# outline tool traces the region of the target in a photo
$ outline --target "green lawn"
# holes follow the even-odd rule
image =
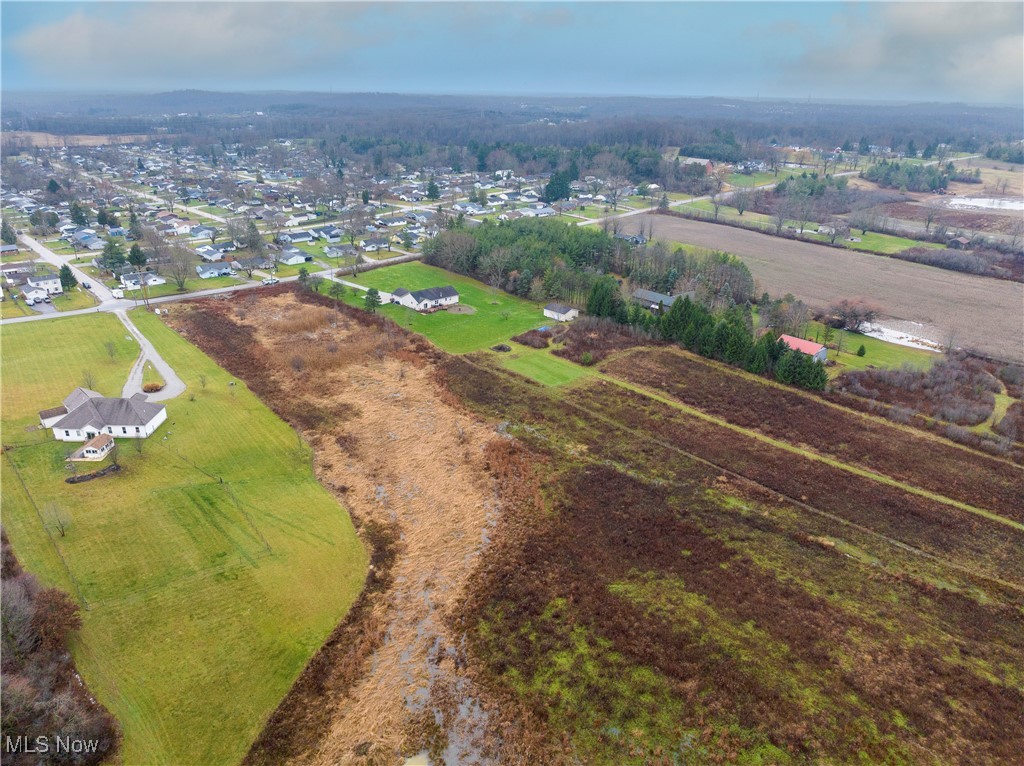
[[[188,384],[188,393],[167,403],[168,420],[137,452],[130,439],[120,443],[121,473],[76,486],[63,483],[65,444],[49,440],[6,452],[2,465],[4,524],[22,563],[49,585],[60,586],[88,605],[72,648],[78,668],[90,689],[116,716],[125,732],[121,762],[129,764],[237,764],[303,666],[344,614],[361,587],[367,559],[345,510],[317,483],[310,469],[310,450],[242,384],[234,379],[151,314],[135,311],[134,320]],[[6,433],[19,433],[40,408],[56,405],[79,381],[79,368],[94,369],[97,389],[109,395],[119,391],[138,348],[115,317],[101,314],[4,327],[3,421]],[[55,504],[71,523],[65,538],[46,529],[48,504]],[[112,362],[102,345],[108,338],[117,344]],[[26,482],[32,501],[15,478],[12,463]]]
[[[594,368],[583,367],[565,359],[553,355],[549,349],[535,349],[514,342],[510,344],[514,351],[505,353],[493,352],[503,367],[548,386],[562,386],[594,374]]]
[[[148,287],[148,295],[150,299],[164,296],[237,285],[241,281],[233,277],[214,277],[207,279],[196,277],[187,279],[185,283],[185,291],[179,290],[176,283],[169,279],[165,284]],[[144,298],[141,290],[124,290],[125,299],[136,299],[140,301]],[[119,287],[119,283],[115,281],[109,281],[107,286]]]
[[[59,311],[69,311],[88,308],[96,305],[96,301],[93,295],[79,286],[70,291],[58,296],[54,296],[51,300],[54,307]]]
[[[71,255],[76,253],[75,249],[67,242],[58,238],[59,239],[49,240],[42,243],[46,248],[57,254],[66,255]],[[78,252],[82,252],[82,248],[79,248]]]
[[[938,353],[896,344],[867,336],[842,330],[835,330],[835,336],[832,343],[841,345],[842,351],[828,350],[828,358],[837,361],[837,366],[829,368],[830,378],[850,370],[863,369],[870,365],[877,367],[897,368],[905,364],[922,369],[926,369],[943,357]],[[806,337],[822,342],[823,325],[817,322],[809,322]],[[862,343],[865,347],[866,352],[864,357],[857,356],[856,352]]]
[[[728,176],[727,181],[730,186],[734,189],[753,188],[777,183],[787,178],[792,177],[793,173],[781,172],[777,175],[771,172],[759,172],[750,174],[734,173]]]
[[[400,287],[414,290],[437,286],[452,285],[460,292],[460,303],[475,308],[477,313],[470,315],[459,315],[444,311],[428,314],[421,314],[397,305],[382,306],[381,311],[404,327],[421,334],[445,350],[454,353],[465,353],[482,349],[506,341],[513,336],[548,323],[545,319],[540,305],[488,287],[475,280],[417,262],[410,262],[373,270],[346,279],[356,283],[390,292]]]
[[[25,307],[22,301],[13,299],[10,293],[5,291],[4,299],[0,304],[0,319],[6,319],[32,315],[33,312],[27,307]]]

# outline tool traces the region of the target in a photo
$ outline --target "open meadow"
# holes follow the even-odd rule
[[[443,310],[432,314],[421,314],[397,305],[381,306],[381,313],[407,329],[421,334],[446,351],[453,353],[463,353],[479,350],[506,341],[524,331],[550,323],[543,315],[541,305],[489,287],[473,279],[417,262],[410,262],[384,267],[346,278],[355,283],[389,292],[401,287],[412,290],[449,285],[454,286],[460,293],[459,305],[474,308],[473,314],[460,314]]]
[[[2,464],[4,525],[22,564],[47,584],[65,589],[82,608],[83,626],[71,645],[77,667],[90,689],[116,717],[124,732],[121,760],[127,764],[237,764],[287,690],[361,590],[367,558],[346,510],[320,486],[312,474],[310,448],[242,384],[150,314],[134,311],[135,322],[189,386],[185,395],[167,402],[167,421],[146,441],[118,440],[121,471],[80,485],[64,483],[66,445],[24,429],[37,419],[36,411],[58,404],[88,374],[94,387],[106,396],[118,395],[139,348],[113,315],[103,314],[3,327],[3,428],[6,450]]]
[[[673,217],[652,216],[656,239],[730,252],[742,258],[758,283],[757,292],[766,291],[775,296],[790,293],[818,309],[840,298],[866,297],[881,305],[884,317],[919,323],[921,336],[941,344],[953,337],[956,345],[1009,361],[1024,361],[1024,335],[1020,321],[1024,295],[1024,286],[1018,283],[959,273],[904,261],[789,240],[742,229]]]

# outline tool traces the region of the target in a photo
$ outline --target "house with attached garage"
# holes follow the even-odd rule
[[[808,340],[802,339],[787,335],[782,335],[778,338],[785,343],[791,349],[809,355],[816,361],[825,362],[827,358],[827,348],[823,345]]]
[[[140,393],[128,398],[108,398],[95,391],[84,388],[77,388],[63,401],[62,406],[39,412],[41,426],[52,429],[55,438],[60,441],[81,442],[88,441],[101,434],[122,438],[148,438],[166,419],[166,409],[163,405],[148,402],[145,394]]]
[[[286,247],[277,258],[278,264],[291,265],[301,265],[308,261],[312,261],[312,256],[294,247]]]
[[[308,243],[313,241],[313,235],[308,231],[299,231],[295,232],[288,232],[280,234],[277,239],[280,244],[285,244]]]
[[[392,303],[396,303],[418,311],[430,311],[459,303],[459,294],[455,288],[450,286],[428,288],[411,292],[401,287],[392,292]]]

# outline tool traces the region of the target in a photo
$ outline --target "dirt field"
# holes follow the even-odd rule
[[[868,296],[882,307],[886,318],[918,323],[921,336],[944,344],[952,334],[956,345],[1007,360],[1024,361],[1024,285],[954,272],[884,257],[788,240],[737,228],[672,217],[652,215],[655,238],[732,252],[744,259],[758,284],[757,292],[766,291],[776,296],[791,293],[814,307],[822,307],[841,297]]]
[[[423,340],[392,327],[382,332],[365,313],[347,309],[354,319],[322,306],[300,304],[290,292],[278,291],[277,296],[202,302],[186,308],[172,320],[187,336],[246,382],[278,413],[300,428],[315,450],[315,470],[322,483],[340,497],[361,527],[391,528],[398,542],[386,577],[392,585],[362,614],[363,626],[342,626],[336,653],[320,661],[321,676],[307,680],[307,697],[285,701],[280,711],[245,762],[318,764],[391,763],[421,748],[416,723],[439,685],[451,685],[444,653],[452,644],[442,618],[457,600],[495,512],[494,492],[485,467],[484,445],[497,438],[493,430],[447,403],[431,379],[433,350]]]
[[[145,134],[127,135],[73,135],[61,136],[43,132],[21,131],[10,131],[5,137],[36,147],[91,146],[100,146],[112,144],[133,143],[141,143],[149,140],[150,136]]]

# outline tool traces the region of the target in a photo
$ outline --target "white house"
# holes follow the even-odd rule
[[[815,360],[821,362],[825,362],[827,358],[827,348],[821,344],[787,335],[781,335],[779,339],[785,343],[791,349],[809,355]]]
[[[166,284],[166,280],[154,273],[150,272],[144,272],[140,273],[131,273],[125,274],[120,277],[120,282],[125,289],[138,289],[142,286],[143,282],[149,287]]]
[[[151,435],[166,418],[166,408],[162,405],[148,402],[145,395],[140,393],[128,398],[107,398],[95,391],[77,387],[63,402],[63,406],[39,412],[40,422],[44,427],[51,428],[56,439],[62,441],[81,442],[90,440],[102,433],[121,438],[145,438]]]
[[[437,308],[457,304],[459,300],[459,294],[455,288],[450,286],[428,288],[416,291],[409,291],[404,288],[398,288],[392,294],[392,302],[419,311],[423,311],[433,308]]]
[[[43,290],[48,295],[58,294],[62,293],[62,288],[59,277],[57,274],[51,272],[46,274],[31,276],[26,279],[26,284],[30,289]]]
[[[231,276],[233,272],[230,264],[222,261],[221,263],[201,264],[195,267],[197,274],[201,279],[207,279],[215,277],[227,276]]]
[[[543,315],[548,318],[561,322],[570,321],[578,317],[579,313],[578,309],[563,304],[555,303],[550,303],[543,308]]]
[[[297,250],[294,252],[285,252],[278,260],[279,263],[283,263],[288,266],[300,266],[307,261],[306,259],[312,260],[312,256],[302,252],[301,250]]]

